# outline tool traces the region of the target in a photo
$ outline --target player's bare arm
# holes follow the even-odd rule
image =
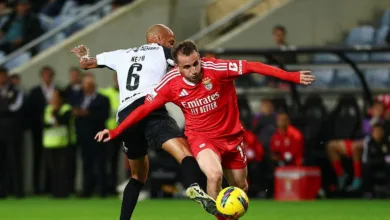
[[[72,54],[73,52],[79,60],[80,69],[81,68],[85,70],[96,68],[98,68],[97,59],[94,57],[90,57],[90,55],[89,48],[84,45],[80,45],[76,47],[75,47],[71,50]]]

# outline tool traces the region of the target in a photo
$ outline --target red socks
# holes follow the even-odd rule
[[[228,219],[223,217],[219,215],[216,215],[217,220],[228,220]]]
[[[360,161],[353,161],[354,177],[356,178],[360,178],[361,176],[361,166]]]
[[[335,172],[338,177],[343,175],[344,173],[344,171],[340,160],[336,160],[338,161],[333,161],[332,164],[333,168]]]

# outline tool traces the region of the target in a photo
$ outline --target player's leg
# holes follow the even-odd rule
[[[141,158],[133,160],[129,158],[129,162],[131,169],[131,177],[124,190],[121,209],[120,220],[129,220],[131,217],[137,203],[140,191],[146,182],[148,174],[149,169],[149,165],[148,156],[146,155]]]
[[[363,148],[363,141],[353,141],[351,145],[351,151],[353,163],[354,178],[350,187],[348,187],[348,191],[353,191],[357,190],[361,187],[362,183],[362,172],[361,163]]]
[[[142,134],[142,130],[138,127],[132,131],[128,130],[122,136],[124,153],[126,154],[129,161],[129,165],[131,170],[131,177],[126,186],[124,190],[121,209],[120,220],[129,220],[131,217],[137,203],[140,192],[146,181],[148,176],[149,168],[149,163],[147,155],[147,151],[148,147],[147,142]]]
[[[197,183],[199,179],[201,171],[197,162],[189,150],[188,142],[182,137],[182,133],[174,120],[167,115],[164,117],[160,116],[156,117],[151,116],[148,120],[146,132],[146,139],[149,140],[149,146],[156,148],[160,148],[160,147],[174,157],[180,165],[183,178],[184,187],[187,188],[187,194],[189,198],[199,203],[208,212],[212,214],[216,213],[215,201],[202,190]]]
[[[183,176],[184,187],[187,188],[193,184],[198,182],[201,172],[201,171],[197,162],[189,150],[189,146],[187,142],[184,138],[181,137],[177,138],[173,138],[168,140],[162,144],[162,148],[177,160],[181,167],[181,171]]]
[[[228,152],[223,152],[222,157],[222,164],[224,175],[228,181],[229,185],[234,186],[240,188],[246,192],[247,192],[248,188],[247,178],[248,174],[247,167],[247,159],[245,154],[243,143],[240,143],[236,148]]]
[[[203,143],[202,150],[196,154],[196,158],[201,169],[207,178],[207,193],[216,200],[218,194],[222,189],[222,184],[223,172],[221,164],[220,156],[217,154],[215,149],[212,145],[208,146],[208,143]],[[214,215],[216,215],[217,220],[226,220],[228,219],[220,215],[216,211]],[[188,196],[188,191],[187,194]]]
[[[331,140],[327,145],[327,150],[330,162],[337,176],[339,189],[343,189],[345,184],[346,176],[343,169],[341,161],[341,155],[348,155],[349,149],[351,149],[350,146],[351,142],[350,141],[340,140]]]
[[[211,148],[206,148],[205,146],[205,149],[199,152],[196,157],[199,165],[204,174],[206,175],[207,179],[207,192],[212,198],[216,199],[216,198],[221,190],[222,184],[223,172],[221,164],[220,156]]]

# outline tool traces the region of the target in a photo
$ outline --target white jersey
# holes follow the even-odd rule
[[[119,88],[120,104],[118,112],[122,110],[138,99],[152,93],[154,88],[160,81],[166,73],[168,69],[174,65],[173,59],[171,57],[170,50],[157,44],[146,44],[136,48],[134,48],[101,53],[96,56],[98,66],[104,66],[114,70],[117,72],[117,76]]]

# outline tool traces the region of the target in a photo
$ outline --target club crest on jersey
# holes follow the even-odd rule
[[[208,77],[207,77],[203,79],[202,82],[204,85],[204,86],[207,90],[211,90],[213,87],[212,82],[211,84],[211,79]]]

